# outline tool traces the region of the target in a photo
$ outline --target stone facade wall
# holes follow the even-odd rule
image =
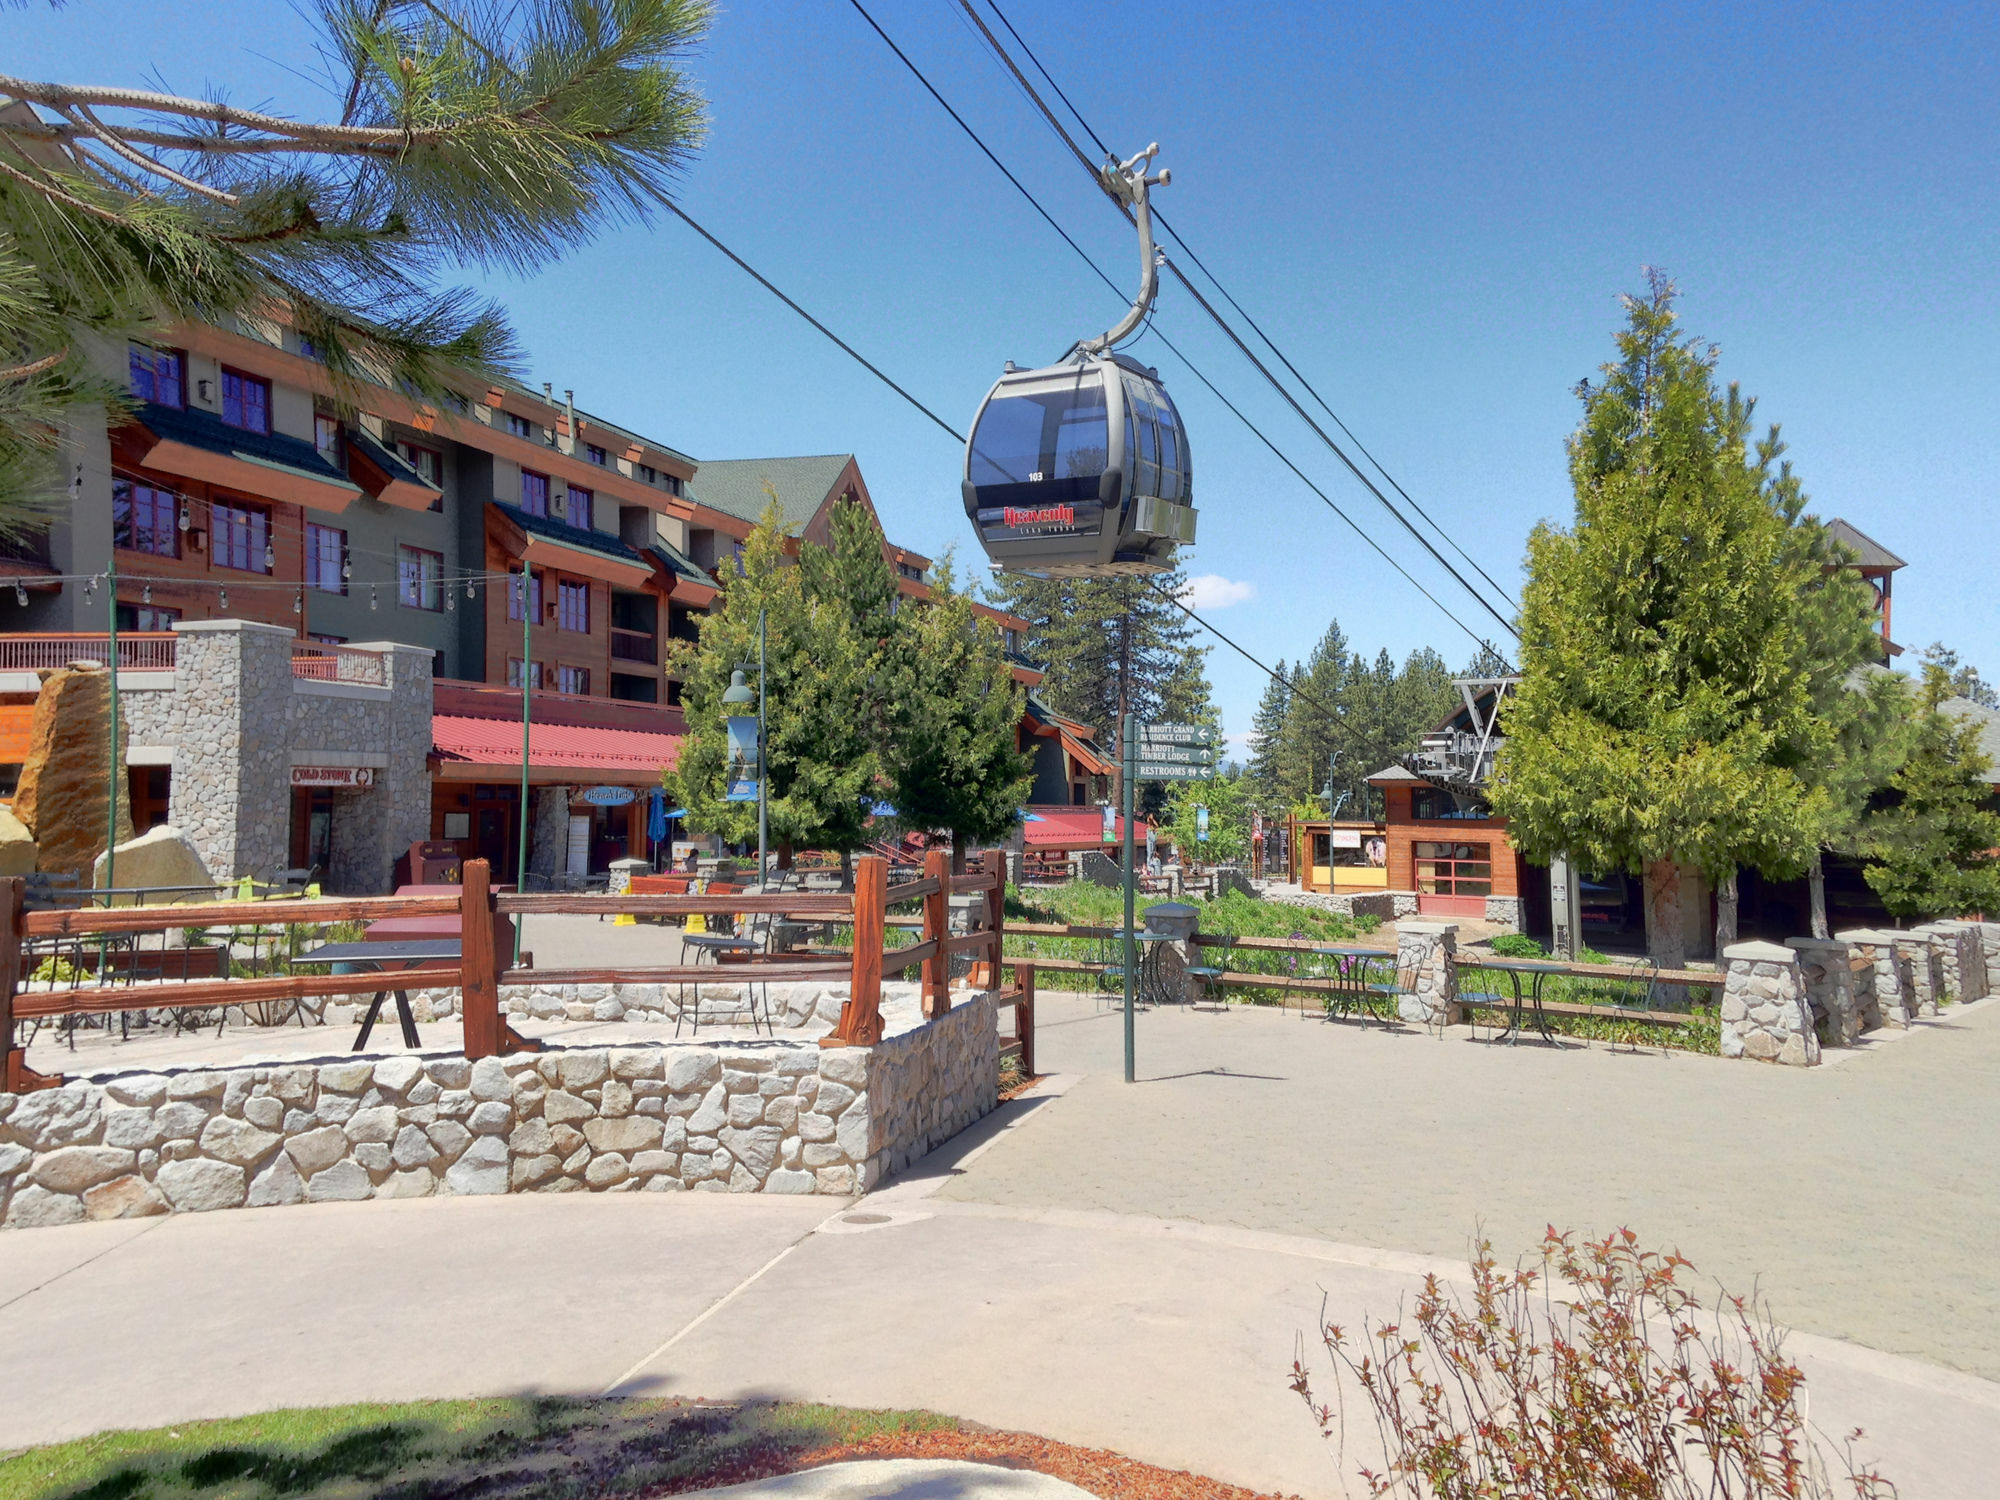
[[[1372,890],[1340,893],[1275,889],[1268,885],[1262,891],[1263,898],[1278,903],[1350,916],[1374,915],[1385,922],[1417,915],[1417,898],[1415,893]]]
[[[127,1076],[0,1098],[0,1218],[11,1228],[187,1211],[375,1198],[569,1191],[679,1191],[850,1194],[869,1188],[995,1108],[999,1043],[992,995],[970,994],[935,1021],[893,1034],[873,1048],[823,1049],[809,1041],[730,1038],[713,1046],[647,1043],[482,1059],[401,1056]]]
[[[1513,933],[1522,931],[1523,911],[1523,899],[1517,896],[1488,896],[1485,901],[1484,919],[1489,923],[1504,927]]]
[[[2000,993],[2000,923],[1992,920],[1965,924],[1975,929],[1983,952],[1986,993],[1992,994]]]
[[[1795,1066],[1817,1065],[1820,1051],[1798,952],[1766,941],[1733,944],[1724,950],[1727,974],[1721,1008],[1721,1054],[1725,1057],[1745,1057]]]
[[[1797,953],[1804,989],[1820,1028],[1822,1044],[1843,1047],[1854,1045],[1864,1028],[1863,1006],[1855,984],[1856,975],[1850,969],[1850,945],[1840,941],[1792,937],[1784,945]]]
[[[331,863],[325,882],[332,891],[371,893],[388,890],[393,861],[428,832],[430,815],[431,653],[385,641],[360,648],[381,654],[383,685],[300,680],[291,671],[292,634],[283,628],[233,620],[179,623],[173,691],[133,694],[129,744],[172,747],[170,821],[189,837],[215,879],[272,878],[290,866],[291,768],[294,764],[365,766],[374,772],[371,788],[336,794]]]
[[[1399,1017],[1414,1024],[1442,1026],[1454,1018],[1457,996],[1455,960],[1457,924],[1440,922],[1404,921],[1398,925],[1397,965],[1399,980],[1410,988],[1398,998]]]

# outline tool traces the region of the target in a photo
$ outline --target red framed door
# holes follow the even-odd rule
[[[1485,842],[1417,841],[1413,848],[1419,914],[1425,915],[1483,917],[1486,899],[1492,892],[1491,844]]]

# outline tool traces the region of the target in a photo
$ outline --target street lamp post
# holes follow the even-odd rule
[[[724,692],[722,701],[726,709],[750,704],[754,696],[757,706],[758,883],[761,890],[767,879],[768,836],[767,773],[767,728],[765,704],[767,627],[767,612],[760,608],[758,630],[758,686],[754,694],[744,681],[744,667],[733,670],[731,686]]]

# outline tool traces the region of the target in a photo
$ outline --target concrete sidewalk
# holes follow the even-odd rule
[[[1300,1338],[1311,1339],[1322,1312],[1343,1324],[1391,1314],[1429,1269],[1461,1276],[1458,1265],[1301,1237],[1087,1210],[951,1201],[937,1189],[1062,1126],[1065,1100],[1053,1092],[1010,1104],[893,1185],[855,1205],[759,1196],[531,1195],[251,1210],[0,1235],[0,1300],[10,1367],[34,1371],[0,1407],[0,1447],[205,1416],[343,1401],[537,1392],[797,1398],[864,1406],[924,1407],[1250,1485],[1318,1497],[1340,1494],[1339,1467],[1285,1381]],[[1830,1433],[1865,1425],[1876,1457],[1912,1500],[1980,1493],[2000,1464],[2000,1387],[1960,1374],[1803,1335],[1791,1345],[1812,1379],[1814,1420]]]

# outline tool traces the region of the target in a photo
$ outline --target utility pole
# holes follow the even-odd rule
[[[531,722],[531,683],[533,672],[531,646],[532,602],[532,565],[524,557],[520,585],[522,632],[522,758],[518,815],[519,826],[516,891],[525,894],[528,852],[530,728]],[[525,921],[524,917],[514,923],[514,942],[513,967],[519,967]]]
[[[1122,946],[1124,1077],[1128,1084],[1135,1081],[1135,970],[1137,955],[1134,929],[1136,884],[1133,824],[1133,784],[1136,778],[1137,758],[1137,723],[1135,715],[1127,713],[1121,717],[1121,795],[1124,824],[1122,843],[1123,867],[1123,927]]]

